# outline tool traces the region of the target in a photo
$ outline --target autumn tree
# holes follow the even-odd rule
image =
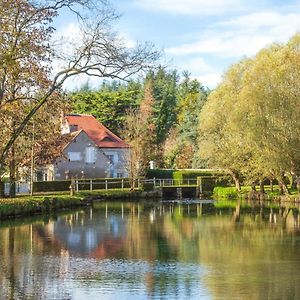
[[[145,87],[143,98],[138,109],[130,109],[127,113],[125,121],[124,132],[123,136],[130,147],[129,155],[126,159],[128,171],[130,177],[132,181],[132,188],[134,188],[137,179],[141,177],[145,176],[146,172],[149,167],[149,162],[155,158],[157,149],[156,143],[155,126],[153,123],[153,108],[154,102],[152,86],[151,82],[148,82]]]
[[[66,79],[82,74],[103,78],[127,79],[133,74],[149,67],[155,62],[159,55],[151,44],[138,45],[133,49],[128,49],[112,28],[112,22],[118,18],[115,12],[106,1],[76,0],[57,0],[41,1],[19,0],[7,0],[2,3],[0,10],[0,90],[1,127],[10,127],[2,135],[0,154],[0,168],[2,176],[8,161],[8,156],[13,155],[15,142],[32,118],[44,104],[50,101],[55,93],[59,92]],[[57,47],[58,43],[53,43],[54,34],[53,21],[61,12],[67,10],[76,14],[80,27],[80,32],[74,44],[68,42],[68,48],[64,45]],[[60,67],[56,73],[53,69],[53,63],[54,59]]]

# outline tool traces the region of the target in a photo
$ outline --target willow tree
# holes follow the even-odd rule
[[[199,140],[200,156],[207,160],[208,165],[212,167],[224,169],[231,174],[236,185],[237,190],[240,190],[240,185],[242,174],[242,166],[246,164],[249,158],[250,153],[248,145],[245,141],[245,124],[246,114],[245,109],[241,107],[239,99],[239,94],[242,87],[244,73],[250,63],[249,59],[235,65],[224,75],[222,83],[209,95],[208,100],[204,106],[200,114],[200,127]]]
[[[231,67],[224,77],[222,82],[211,95],[201,114],[201,139],[200,143],[202,155],[207,158],[211,165],[226,169],[240,174],[249,182],[260,181],[262,188],[262,183],[265,178],[277,178],[283,193],[289,193],[284,180],[288,174],[295,179],[299,177],[300,165],[300,142],[299,138],[300,128],[299,116],[300,110],[299,100],[300,96],[300,36],[296,35],[286,44],[275,44],[261,51],[254,57]]]
[[[126,79],[140,71],[151,66],[160,55],[151,44],[138,45],[134,48],[128,49],[112,28],[112,22],[118,18],[115,12],[105,0],[42,0],[38,1],[24,0],[6,0],[1,3],[0,15],[0,92],[1,128],[9,126],[12,130],[6,130],[1,140],[0,159],[1,176],[6,166],[9,153],[13,152],[15,142],[31,119],[43,105],[53,99],[53,95],[61,90],[62,86],[67,79],[82,74],[103,78]],[[67,41],[58,47],[58,43],[54,43],[54,20],[61,12],[66,10],[76,15],[79,25],[79,32],[74,43]],[[59,66],[58,71],[54,72],[53,67],[54,62]]]

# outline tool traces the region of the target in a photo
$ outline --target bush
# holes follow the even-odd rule
[[[33,191],[36,192],[51,192],[64,191],[68,191],[70,190],[71,180],[64,180],[62,181],[42,181],[34,182],[33,187]],[[129,179],[121,178],[102,178],[98,179],[92,179],[93,183],[93,190],[100,189],[105,189],[106,187],[106,181],[109,189],[116,188],[122,188],[122,179],[123,181],[123,187],[125,188],[129,188],[130,184]],[[80,179],[78,189],[81,190],[89,190],[90,188],[90,179]]]
[[[147,171],[146,178],[150,179],[155,178],[164,179],[168,179],[173,178],[173,173],[177,170],[167,169],[150,169]]]

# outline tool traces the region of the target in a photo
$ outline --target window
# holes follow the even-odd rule
[[[68,152],[68,157],[70,161],[80,161],[82,160],[81,153],[79,152]]]
[[[95,151],[94,147],[87,147],[86,150],[86,163],[95,163],[96,159]]]

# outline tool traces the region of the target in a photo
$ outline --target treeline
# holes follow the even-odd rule
[[[135,160],[141,160],[141,164],[154,159],[158,167],[174,168],[184,168],[199,167],[201,164],[198,151],[199,121],[200,112],[210,91],[201,85],[198,80],[190,78],[189,73],[185,72],[181,75],[175,70],[167,70],[161,67],[155,71],[149,72],[143,80],[133,80],[127,83],[116,81],[104,81],[98,89],[91,89],[87,83],[81,89],[71,94],[71,100],[74,112],[92,114],[108,128],[122,137],[130,143],[132,147],[140,147],[139,152],[144,151],[144,155],[140,153],[135,155],[144,156],[143,158],[134,157]]]
[[[300,35],[296,34],[287,44],[274,44],[262,50],[253,58],[245,59],[231,67],[224,76],[222,82],[210,95],[200,114],[200,123],[199,144],[201,157],[206,160],[209,166],[228,170],[232,175],[238,190],[242,181],[246,184],[256,185],[260,182],[260,189],[263,193],[265,180],[276,180],[279,184],[283,194],[288,193],[287,182],[295,186],[300,178],[300,61]]]

